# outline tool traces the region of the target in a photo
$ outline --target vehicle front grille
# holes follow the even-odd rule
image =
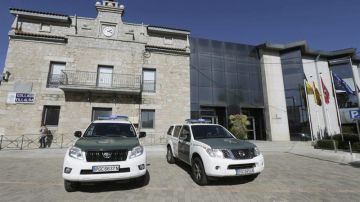
[[[234,157],[234,159],[251,159],[255,157],[254,153],[254,149],[234,149],[232,150],[231,151],[231,152]]]
[[[94,172],[90,169],[91,170],[81,170],[80,173],[82,175],[97,174],[104,174],[119,173],[123,173],[130,172],[130,168],[120,168],[119,171],[102,172]]]
[[[87,162],[105,162],[120,161],[124,161],[127,159],[128,151],[129,150],[117,150],[115,151],[87,151],[86,154],[86,158]]]
[[[255,164],[253,163],[249,163],[251,164],[238,164],[230,165],[229,164],[228,169],[241,169],[254,168],[255,166]]]

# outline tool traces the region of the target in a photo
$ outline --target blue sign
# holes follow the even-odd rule
[[[350,110],[349,112],[350,114],[350,118],[353,119],[360,119],[360,109],[356,109],[358,110]]]
[[[15,102],[16,103],[34,103],[35,98],[35,94],[31,93],[16,93]]]

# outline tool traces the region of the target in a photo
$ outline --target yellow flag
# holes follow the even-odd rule
[[[316,87],[314,81],[313,83],[314,95],[315,103],[320,106],[322,105],[321,99],[320,96],[320,92],[319,91]]]
[[[307,94],[314,94],[314,91],[312,85],[311,87],[311,83],[310,85],[306,79],[305,82],[306,90]]]

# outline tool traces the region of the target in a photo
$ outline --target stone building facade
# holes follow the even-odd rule
[[[177,122],[181,122],[190,117],[190,66],[189,31],[164,27],[122,22],[125,7],[115,1],[105,0],[95,4],[98,14],[96,18],[89,18],[17,9],[10,9],[10,13],[16,17],[9,33],[9,45],[4,72],[10,72],[9,79],[0,86],[0,135],[13,136],[28,134],[38,134],[42,123],[46,124],[56,135],[63,134],[72,135],[75,130],[84,130],[92,120],[105,115],[127,115],[133,123],[138,124],[142,131],[148,132],[145,143],[158,143],[164,141],[169,125]]]

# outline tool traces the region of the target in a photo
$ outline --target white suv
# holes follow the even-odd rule
[[[208,182],[208,177],[245,176],[251,180],[255,179],[264,169],[264,159],[258,148],[253,144],[249,142],[237,139],[226,129],[220,125],[216,124],[207,124],[205,120],[187,120],[188,124],[177,124],[170,126],[168,133],[167,154],[166,156],[168,163],[173,163],[178,159],[190,165],[191,167],[191,175],[194,181],[200,185],[206,185]]]
[[[113,116],[102,120],[93,121],[82,136],[81,131],[77,131],[73,134],[79,138],[67,151],[65,155],[62,175],[64,179],[64,184],[65,190],[69,192],[76,191],[81,181],[82,182],[107,181],[111,180],[136,179],[139,184],[144,185],[148,179],[148,174],[146,166],[146,153],[144,147],[139,143],[139,138],[147,136],[142,131],[138,136],[133,125],[125,116]]]

